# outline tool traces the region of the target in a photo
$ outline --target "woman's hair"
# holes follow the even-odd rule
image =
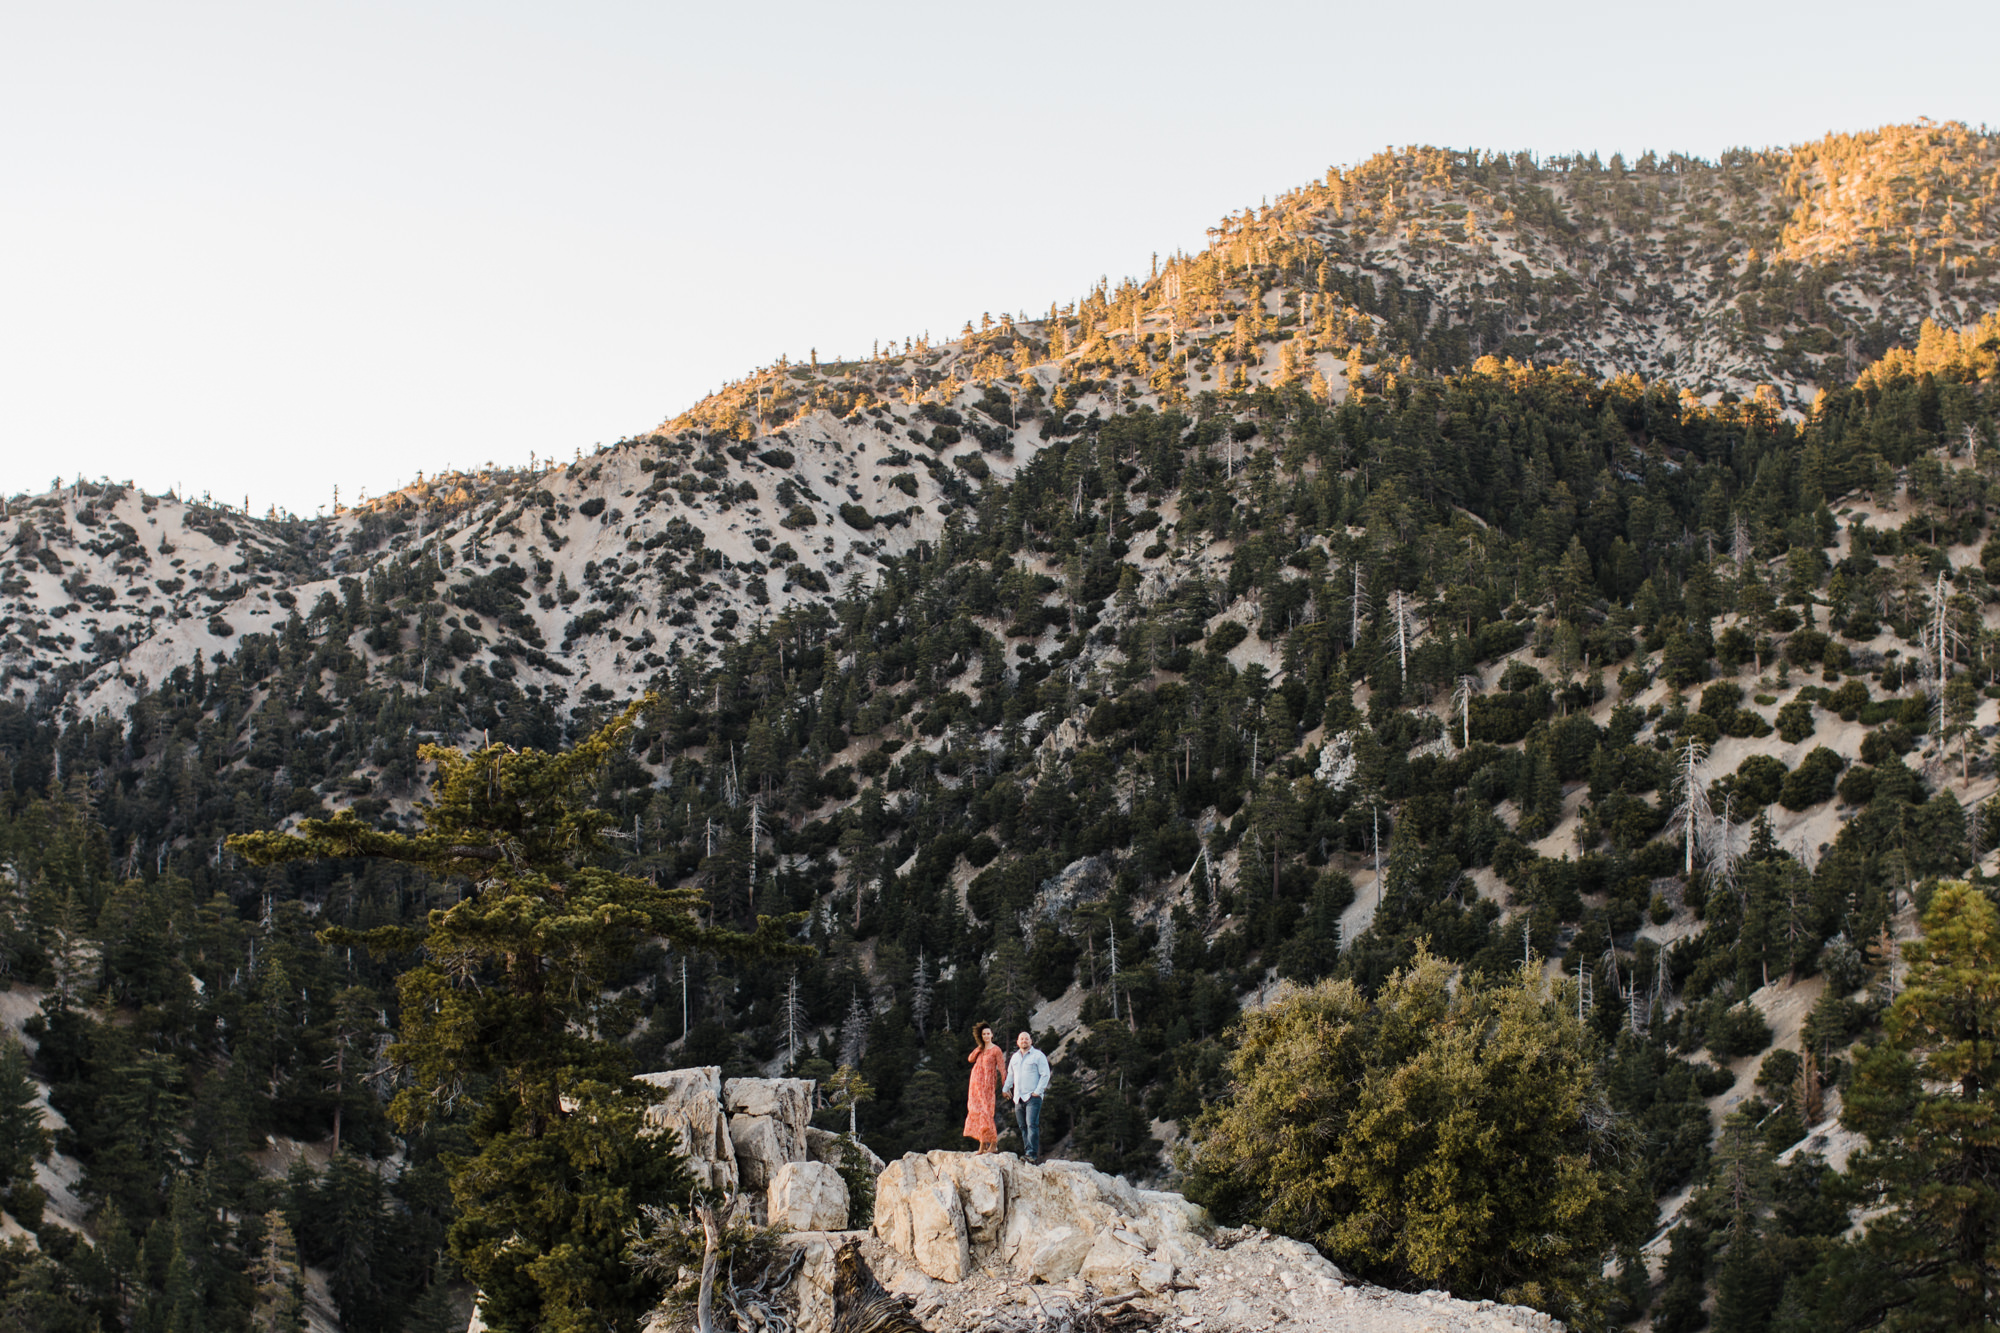
[[[972,1030],[972,1037],[975,1049],[981,1045],[980,1038],[980,1033],[992,1031],[992,1024],[983,1021],[974,1023]]]

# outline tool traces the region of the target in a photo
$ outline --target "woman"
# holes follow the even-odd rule
[[[995,1121],[995,1102],[997,1089],[1004,1074],[1005,1060],[1003,1053],[994,1041],[990,1025],[981,1022],[974,1028],[975,1048],[967,1058],[972,1066],[968,1091],[968,1110],[963,1133],[979,1143],[977,1155],[997,1152],[998,1133]]]

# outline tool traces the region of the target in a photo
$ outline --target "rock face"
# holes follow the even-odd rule
[[[837,1133],[808,1125],[806,1130],[807,1152],[811,1160],[839,1167],[843,1165],[844,1148]],[[886,1163],[857,1138],[854,1143],[859,1150],[863,1161],[876,1176],[886,1168]]]
[[[816,1136],[825,1132],[810,1128],[815,1082],[803,1079],[720,1079],[720,1068],[711,1066],[638,1075],[641,1080],[661,1090],[662,1099],[647,1109],[647,1124],[655,1130],[671,1129],[677,1134],[698,1179],[719,1190],[744,1190],[763,1200],[786,1164],[824,1161],[839,1150],[819,1148]]]
[[[837,1170],[823,1162],[787,1162],[776,1169],[767,1190],[767,1218],[769,1225],[792,1231],[831,1231],[847,1227],[850,1202],[847,1186]]]
[[[872,1233],[795,1231],[784,1238],[803,1253],[791,1290],[798,1333],[830,1333],[843,1245],[858,1237],[859,1253],[887,1291],[910,1301],[914,1317],[936,1333],[1057,1324],[1080,1326],[1109,1308],[1147,1312],[1173,1333],[1559,1333],[1564,1325],[1531,1309],[1456,1299],[1444,1292],[1404,1293],[1353,1283],[1308,1244],[1254,1229],[1215,1229],[1203,1211],[1176,1194],[1141,1190],[1080,1163],[1026,1164],[1014,1155],[908,1154],[881,1172]]]
[[[723,1113],[720,1068],[712,1066],[639,1074],[636,1078],[661,1090],[661,1100],[648,1107],[645,1118],[649,1131],[673,1130],[689,1159],[692,1172],[714,1190],[733,1191],[739,1187],[739,1173],[729,1124]]]
[[[1117,1283],[1163,1291],[1205,1240],[1210,1225],[1204,1211],[1175,1194],[1141,1190],[1081,1163],[1061,1162],[1031,1165],[1012,1154],[978,1155],[936,1151],[926,1155],[910,1154],[887,1167],[877,1182],[874,1231],[889,1246],[938,1282],[960,1282],[974,1266],[998,1262],[1031,1279],[1051,1283],[1080,1275],[1102,1286]]]

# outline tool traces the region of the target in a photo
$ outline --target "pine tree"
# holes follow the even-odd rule
[[[390,1115],[406,1132],[416,1131],[455,1103],[472,1101],[474,1153],[452,1164],[452,1188],[460,1213],[450,1232],[454,1257],[483,1294],[482,1312],[494,1329],[567,1328],[645,1306],[649,1292],[618,1255],[640,1203],[663,1201],[684,1183],[680,1165],[642,1138],[644,1090],[630,1079],[630,1051],[595,1034],[606,987],[640,942],[657,936],[677,948],[766,957],[803,952],[783,936],[796,919],[761,918],[753,935],[700,926],[694,894],[607,868],[609,815],[586,803],[596,775],[629,740],[649,695],[569,752],[558,754],[492,743],[472,753],[428,745],[420,753],[437,768],[422,833],[385,833],[348,814],[302,821],[296,834],[257,833],[231,839],[231,847],[255,865],[330,858],[378,858],[403,863],[470,887],[454,908],[432,912],[426,929],[328,930],[321,938],[396,958],[423,951],[398,980],[404,1027],[387,1055],[408,1067],[410,1079],[391,1104]]]
[[[1873,1321],[1892,1315],[1898,1327],[1952,1329],[1988,1326],[2000,1320],[2000,1140],[1993,1108],[2000,1068],[2000,913],[1981,891],[1959,880],[1939,886],[1923,919],[1924,937],[1905,948],[1911,967],[1905,988],[1889,1009],[1883,1042],[1857,1051],[1853,1085],[1843,1106],[1842,1123],[1867,1135],[1871,1144],[1850,1168],[1890,1208],[1870,1221],[1862,1246],[1868,1264],[1880,1277],[1864,1295]]]
[[[910,1005],[912,1020],[921,1041],[928,1039],[927,1022],[932,1010],[933,999],[932,984],[924,951],[920,949],[916,966],[913,973]]]
[[[20,1042],[9,1036],[0,1039],[0,1200],[23,1226],[39,1226],[43,1197],[35,1178],[35,1163],[47,1160],[51,1145],[47,1131],[43,1128],[37,1090],[29,1073],[27,1056]]]
[[[250,1327],[257,1333],[296,1333],[304,1328],[303,1274],[299,1261],[296,1242],[289,1224],[281,1212],[274,1210],[264,1216],[264,1243],[248,1273],[253,1286],[254,1304]]]

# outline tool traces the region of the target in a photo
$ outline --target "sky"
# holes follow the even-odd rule
[[[445,468],[559,458],[650,429],[727,381],[785,355],[864,355],[875,339],[952,334],[983,311],[1042,311],[1177,248],[1198,249],[1217,219],[1392,145],[1715,154],[1917,118],[2000,124],[2000,84],[1990,72],[2000,12],[1988,3],[1942,0],[1906,22],[1878,4],[1322,3],[760,3],[337,3],[70,0],[0,9],[0,494],[34,493],[79,475],[305,514]]]

